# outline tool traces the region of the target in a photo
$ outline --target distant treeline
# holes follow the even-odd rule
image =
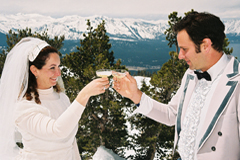
[[[137,71],[130,71],[130,74],[134,76],[139,76],[150,77],[155,73],[157,73],[157,69],[156,71],[154,70],[139,70]]]

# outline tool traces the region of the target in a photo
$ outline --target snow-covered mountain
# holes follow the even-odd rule
[[[75,15],[71,16],[67,16],[60,18],[54,18],[37,14],[24,14],[18,13],[20,14],[10,15],[0,14],[0,32],[7,34],[10,29],[17,32],[17,29],[25,29],[26,27],[31,28],[33,32],[40,32],[44,31],[48,29],[47,33],[51,36],[61,35],[65,35],[65,39],[82,39],[82,33],[87,32],[87,19],[89,19],[94,29],[99,24],[105,19],[106,27],[107,31],[111,38],[132,39],[154,39],[162,35],[165,30],[167,26],[167,21],[149,21],[134,19],[122,19],[110,18],[103,16],[82,17]]]
[[[13,31],[17,31],[17,29],[26,29],[26,27],[31,28],[33,32],[37,32],[39,33],[47,30],[48,34],[52,37],[54,36],[65,35],[65,39],[70,40],[82,39],[82,33],[85,33],[87,30],[87,19],[89,19],[93,28],[96,28],[98,24],[105,20],[106,25],[105,26],[108,33],[111,39],[133,40],[148,39],[157,39],[161,36],[164,36],[164,32],[168,26],[167,20],[150,21],[138,19],[127,19],[111,18],[103,16],[99,16],[83,17],[75,15],[62,17],[63,18],[54,18],[37,14],[24,14],[20,13],[18,14],[10,15],[4,14],[0,14],[0,32],[6,34],[11,28]],[[226,26],[226,33],[229,34],[240,35],[240,20],[233,20],[225,20],[224,22]]]
[[[226,34],[234,34],[240,36],[240,20],[227,20],[223,21],[225,25],[225,30]]]
[[[168,21],[166,20],[149,21],[140,19],[127,19],[111,18],[103,16],[99,16],[83,17],[75,15],[62,17],[63,18],[54,18],[49,16],[45,16],[37,14],[0,14],[0,49],[6,47],[6,35],[10,29],[15,32],[19,29],[31,28],[33,34],[35,32],[40,33],[46,31],[48,35],[52,38],[55,36],[65,35],[64,47],[60,49],[61,53],[66,54],[76,51],[76,46],[79,46],[79,39],[83,39],[83,33],[87,33],[87,20],[89,19],[93,28],[95,28],[104,20],[108,36],[109,35],[114,53],[115,59],[122,59],[122,65],[126,65],[132,71],[145,69],[151,71],[157,71],[169,58],[169,52],[175,50],[175,48],[169,48],[168,43],[165,39],[166,35],[163,33],[168,27]],[[231,19],[229,20],[224,20],[226,28],[226,33],[234,50],[233,55],[240,58],[240,49],[239,45],[240,41],[240,19]]]

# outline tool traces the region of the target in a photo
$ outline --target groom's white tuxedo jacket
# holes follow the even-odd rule
[[[210,105],[204,122],[203,128],[200,134],[200,143],[198,148],[197,155],[198,160],[240,160],[240,128],[239,124],[240,112],[240,87],[239,83],[240,79],[240,69],[239,62],[232,56],[227,56],[230,60],[222,75],[211,99]],[[189,68],[185,73],[180,87],[175,95],[168,104],[163,104],[158,102],[143,94],[140,103],[140,107],[135,110],[135,112],[141,113],[161,123],[168,125],[175,125],[175,142],[174,146],[176,147],[181,129],[182,124],[185,114],[188,105],[196,84],[198,80],[192,69],[191,71]]]

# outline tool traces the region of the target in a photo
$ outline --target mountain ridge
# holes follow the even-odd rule
[[[110,35],[110,39],[127,40],[132,41],[137,40],[154,39],[158,39],[164,36],[164,32],[168,27],[168,20],[158,20],[152,21],[140,19],[126,18],[111,18],[104,16],[94,15],[96,16],[83,17],[76,15],[69,16],[65,16],[60,18],[55,18],[38,14],[27,14],[20,13],[16,14],[0,14],[0,32],[6,34],[11,29],[16,32],[18,29],[22,29],[31,28],[33,32],[42,32],[47,30],[49,36],[52,37],[57,36],[64,35],[66,40],[77,40],[83,38],[82,34],[87,32],[87,19],[89,19],[93,28],[96,28],[104,19],[106,29],[108,34]],[[234,19],[226,20],[223,21],[226,27],[226,34],[231,34],[235,35],[240,36],[240,20]]]
[[[125,65],[131,70],[137,70],[146,69],[150,71],[157,71],[170,57],[168,52],[176,50],[173,48],[169,48],[168,41],[166,41],[164,32],[168,27],[168,20],[160,20],[152,21],[140,19],[124,18],[112,18],[97,15],[89,17],[82,17],[77,15],[67,16],[60,18],[53,18],[49,16],[45,16],[38,14],[26,14],[18,13],[20,14],[10,15],[0,14],[0,49],[7,46],[6,41],[6,35],[11,28],[14,33],[19,29],[31,28],[32,32],[42,33],[45,30],[50,37],[65,35],[64,47],[60,51],[64,55],[76,51],[76,46],[79,46],[79,39],[82,39],[83,33],[87,33],[87,19],[89,19],[93,28],[96,28],[102,21],[104,19],[107,32],[110,38],[111,48],[114,52],[115,59],[121,59],[123,65]],[[240,19],[229,19],[223,21],[226,27],[227,38],[229,38],[230,44],[234,49],[233,55],[240,58],[240,49],[239,45],[240,41]]]

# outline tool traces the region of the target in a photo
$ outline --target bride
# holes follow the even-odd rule
[[[12,159],[24,160],[77,160],[81,159],[79,154],[75,136],[78,128],[78,122],[85,108],[87,102],[91,96],[101,94],[105,92],[105,88],[109,88],[109,83],[108,78],[101,78],[93,80],[80,91],[73,103],[70,103],[69,99],[61,89],[57,81],[61,74],[60,67],[60,58],[57,50],[45,42],[37,38],[30,37],[26,37],[16,44],[14,48],[8,53],[4,66],[1,78],[0,89],[0,160],[14,160]],[[20,150],[16,144],[16,139],[21,132],[23,147]]]

